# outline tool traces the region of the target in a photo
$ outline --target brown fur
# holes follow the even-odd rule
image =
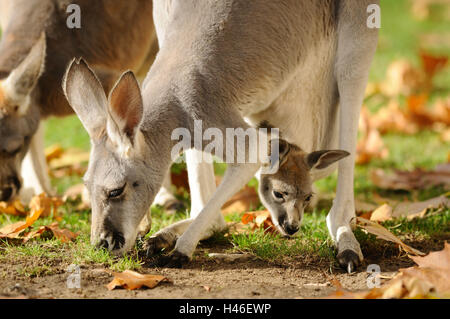
[[[61,83],[68,64],[75,58],[83,57],[95,70],[105,92],[109,92],[121,74],[128,69],[142,76],[147,72],[158,50],[157,40],[153,23],[152,0],[146,0],[79,0],[75,2],[81,8],[81,29],[70,29],[65,25],[70,14],[66,12],[67,6],[74,1],[68,0],[0,0],[0,23],[3,29],[0,44],[0,80],[8,83],[8,94],[2,90],[0,101],[0,200],[8,200],[18,194],[21,188],[19,171],[23,169],[22,161],[29,152],[36,178],[26,177],[23,181],[23,189],[28,189],[34,192],[51,192],[51,187],[46,171],[40,136],[36,136],[40,120],[50,116],[63,116],[72,114],[73,110],[64,96]],[[5,113],[17,115],[5,117]]]
[[[128,69],[132,70],[138,74],[146,72],[151,64],[158,49],[153,25],[152,12],[152,2],[147,0],[136,0],[131,2],[120,0],[97,1],[85,0],[76,1],[81,8],[81,29],[69,29],[66,25],[66,19],[69,14],[65,12],[67,6],[72,1],[64,0],[19,0],[14,3],[11,20],[14,20],[4,32],[0,46],[0,72],[4,74],[10,72],[23,60],[39,37],[41,32],[45,30],[47,37],[47,46],[46,67],[35,90],[38,94],[37,99],[43,118],[53,114],[61,116],[73,113],[63,94],[61,87],[61,80],[68,63],[75,57],[82,57],[94,68],[107,92],[110,90],[122,72]]]
[[[1,85],[1,81],[0,83],[0,111],[4,112],[5,104],[6,100],[5,102],[5,96],[4,91]]]

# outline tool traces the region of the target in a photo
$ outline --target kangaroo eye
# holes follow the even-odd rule
[[[273,191],[273,194],[276,198],[283,199],[283,194],[279,192],[275,191]]]
[[[126,183],[123,187],[109,191],[108,194],[108,198],[115,198],[121,195],[123,193]]]
[[[305,199],[306,202],[308,202],[312,199],[312,195],[307,195]]]

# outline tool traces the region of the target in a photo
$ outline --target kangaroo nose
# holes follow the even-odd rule
[[[299,227],[297,226],[293,226],[287,225],[284,227],[286,231],[289,235],[292,235],[296,233],[299,229]]]
[[[7,187],[1,190],[0,191],[0,201],[9,201],[13,193],[13,191],[12,187]]]

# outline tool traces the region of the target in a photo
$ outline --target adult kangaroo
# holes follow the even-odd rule
[[[6,201],[18,194],[22,190],[21,196],[26,202],[33,193],[51,192],[43,151],[42,132],[39,128],[40,121],[50,116],[65,116],[74,112],[65,98],[60,84],[68,64],[74,56],[82,56],[91,64],[98,74],[107,93],[123,71],[130,69],[143,78],[154,59],[158,48],[152,16],[152,1],[148,0],[125,1],[119,0],[80,0],[76,2],[80,9],[81,28],[70,29],[66,24],[68,16],[67,7],[73,2],[68,0],[0,0],[0,19],[2,34],[0,45],[0,201]]]
[[[283,139],[310,154],[316,151],[340,148],[340,154],[325,152],[316,152],[314,156],[306,156],[311,179],[321,178],[336,168],[339,158],[337,193],[327,220],[329,231],[337,247],[339,263],[351,272],[362,260],[363,254],[350,226],[354,211],[353,177],[358,120],[370,66],[377,44],[378,31],[367,26],[368,6],[378,2],[371,0],[279,0],[249,1],[245,0],[202,1],[191,0],[156,0],[154,4],[154,19],[160,50],[143,84],[141,92],[132,72],[124,73],[107,98],[96,76],[84,61],[75,60],[69,67],[63,85],[67,98],[90,135],[93,145],[92,154],[85,180],[92,199],[93,218],[90,241],[117,253],[125,252],[134,245],[138,224],[147,210],[162,182],[171,162],[171,150],[178,143],[170,138],[175,129],[183,128],[195,136],[195,120],[202,120],[203,130],[218,128],[226,139],[225,128],[244,128],[266,122],[281,131]],[[192,168],[188,158],[188,170],[191,184],[191,173],[203,185],[198,191],[190,219],[179,222],[155,234],[149,241],[149,255],[163,248],[176,246],[166,261],[168,266],[179,266],[189,261],[199,241],[211,234],[212,229],[223,229],[225,224],[219,208],[256,173],[262,163],[231,163],[216,191],[210,164],[201,163]],[[206,143],[192,143],[194,158],[202,151]],[[223,146],[232,145],[231,140],[225,140]],[[251,148],[247,139],[244,148]]]

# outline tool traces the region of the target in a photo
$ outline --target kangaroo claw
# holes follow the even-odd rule
[[[360,265],[360,260],[358,254],[353,251],[349,249],[348,249],[338,254],[337,258],[340,265],[342,267],[349,273],[350,273],[354,272],[356,268]]]

